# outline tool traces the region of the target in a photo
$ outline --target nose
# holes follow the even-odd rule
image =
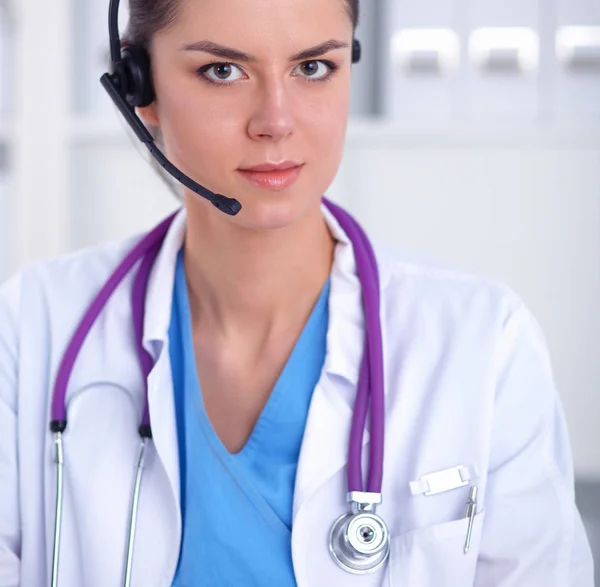
[[[278,142],[290,136],[294,130],[294,121],[291,102],[283,83],[275,81],[261,88],[256,108],[249,122],[248,133],[253,140],[268,140]]]

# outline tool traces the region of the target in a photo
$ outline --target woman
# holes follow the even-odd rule
[[[146,123],[160,129],[169,158],[188,175],[210,189],[240,200],[242,212],[229,217],[187,189],[184,207],[170,227],[153,266],[144,303],[143,344],[152,361],[148,378],[141,377],[131,324],[133,273],[121,284],[94,325],[78,357],[67,390],[68,427],[64,431],[65,472],[58,581],[61,586],[120,586],[125,573],[132,488],[140,442],[136,428],[143,416],[145,383],[152,429],[139,500],[131,578],[135,586],[263,585],[336,586],[592,586],[592,557],[574,501],[572,463],[566,426],[541,332],[523,303],[506,286],[377,248],[385,378],[385,448],[382,504],[376,509],[389,530],[389,553],[372,573],[350,574],[328,549],[334,520],[348,512],[346,476],[350,428],[364,346],[365,322],[354,248],[346,231],[321,201],[341,161],[350,95],[351,47],[358,16],[357,0],[130,0],[129,41],[145,46],[150,53],[156,101],[138,110]],[[52,389],[66,347],[91,300],[138,238],[113,246],[102,246],[25,269],[0,289],[0,587],[50,585],[55,531],[55,438],[48,430]],[[366,465],[373,429],[362,438]]]

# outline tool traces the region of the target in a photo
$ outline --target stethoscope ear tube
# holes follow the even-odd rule
[[[130,519],[128,537],[127,555],[126,559],[125,568],[124,587],[130,587],[131,583],[133,557],[139,505],[139,498],[144,465],[145,463],[145,454],[149,438],[142,438],[138,460],[131,507]]]
[[[62,431],[57,431],[55,438],[55,460],[57,464],[56,487],[55,515],[53,549],[52,572],[51,587],[58,587],[58,581],[59,561],[62,524],[63,494],[63,477],[64,459]]]

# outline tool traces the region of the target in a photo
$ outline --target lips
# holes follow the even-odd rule
[[[284,162],[279,164],[262,164],[249,169],[241,169],[237,170],[238,174],[245,180],[252,184],[261,188],[276,191],[282,190],[292,186],[298,179],[304,166],[291,162]]]
[[[285,161],[278,163],[264,163],[251,167],[240,169],[243,171],[267,172],[278,171],[283,171],[294,168],[299,166],[301,164],[291,161]]]

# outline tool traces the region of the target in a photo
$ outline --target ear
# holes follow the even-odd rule
[[[146,124],[154,126],[160,126],[158,112],[156,106],[156,102],[154,102],[148,106],[144,107],[138,107],[137,112],[141,118]]]

